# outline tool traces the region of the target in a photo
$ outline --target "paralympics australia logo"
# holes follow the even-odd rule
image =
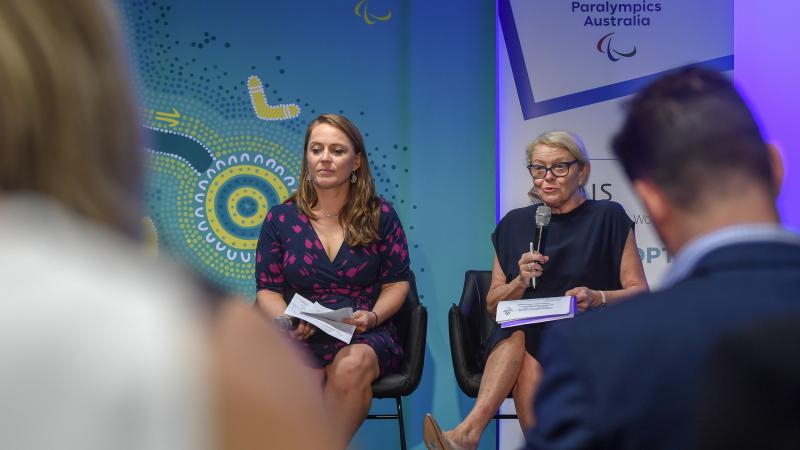
[[[597,51],[606,55],[613,63],[623,58],[629,58],[634,56],[637,52],[635,44],[632,49],[626,52],[623,52],[613,48],[612,39],[615,32],[613,32],[605,35],[599,39],[596,45]]]

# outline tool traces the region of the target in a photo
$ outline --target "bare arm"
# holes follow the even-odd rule
[[[628,235],[623,252],[620,268],[620,279],[623,289],[614,291],[606,291],[605,294],[607,303],[616,303],[625,298],[641,292],[647,291],[649,288],[645,275],[642,262],[639,256],[633,229],[631,229]]]
[[[506,283],[506,276],[499,264],[497,257],[495,254],[492,272],[492,279],[489,290],[487,294],[487,302],[486,306],[487,310],[491,315],[495,314],[498,303],[503,300],[516,299],[520,298],[530,282],[530,278],[524,279],[521,274],[514,278],[510,283]]]
[[[498,303],[503,300],[507,300],[520,299],[527,287],[531,285],[531,279],[534,275],[541,276],[542,270],[542,264],[546,262],[549,258],[536,252],[527,252],[522,254],[518,262],[520,274],[510,282],[506,284],[506,275],[500,265],[496,254],[493,262],[492,279],[487,298],[487,310],[491,315],[495,314]]]
[[[405,281],[382,284],[380,294],[371,312],[363,311],[356,311],[352,319],[348,320],[344,320],[344,322],[356,325],[359,332],[363,332],[370,329],[374,328],[387,320],[397,312],[402,306],[406,298],[409,288],[409,283]]]
[[[395,314],[402,306],[406,298],[409,288],[409,283],[405,281],[390,283],[382,285],[381,292],[372,310],[378,315],[379,321],[377,325],[383,322]]]
[[[571,289],[564,294],[576,296],[578,304],[578,309],[582,311],[588,308],[602,306],[603,302],[602,300],[604,294],[607,304],[617,303],[625,298],[649,289],[645,276],[643,266],[641,262],[635,240],[636,239],[632,228],[626,240],[620,265],[620,282],[623,288],[619,290],[602,291],[602,292],[585,287],[578,287]]]
[[[283,314],[287,306],[282,294],[267,289],[263,289],[256,292],[256,305],[267,318],[270,321]]]

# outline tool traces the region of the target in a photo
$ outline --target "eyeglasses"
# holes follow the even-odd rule
[[[578,160],[574,160],[569,162],[564,162],[553,164],[552,166],[548,167],[542,165],[532,164],[526,166],[529,171],[531,176],[535,179],[542,179],[546,177],[548,171],[552,173],[554,177],[563,177],[568,175],[570,166],[578,162]]]

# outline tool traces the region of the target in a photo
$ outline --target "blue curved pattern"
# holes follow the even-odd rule
[[[199,173],[203,172],[209,168],[213,162],[213,158],[209,150],[197,141],[187,136],[173,132],[145,127],[144,132],[145,141],[150,149],[156,152],[177,157],[190,165],[195,171]]]

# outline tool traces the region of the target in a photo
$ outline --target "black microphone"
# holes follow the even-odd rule
[[[541,246],[542,236],[544,227],[548,226],[550,222],[552,213],[551,208],[545,205],[542,205],[537,208],[535,216],[535,222],[538,229],[538,236],[536,248],[535,247],[536,252],[540,252]],[[536,289],[536,277],[531,277],[531,285],[534,290]]]
[[[287,316],[277,316],[273,321],[274,325],[279,329],[284,330],[292,330],[296,329],[299,324],[299,319],[295,317]]]

